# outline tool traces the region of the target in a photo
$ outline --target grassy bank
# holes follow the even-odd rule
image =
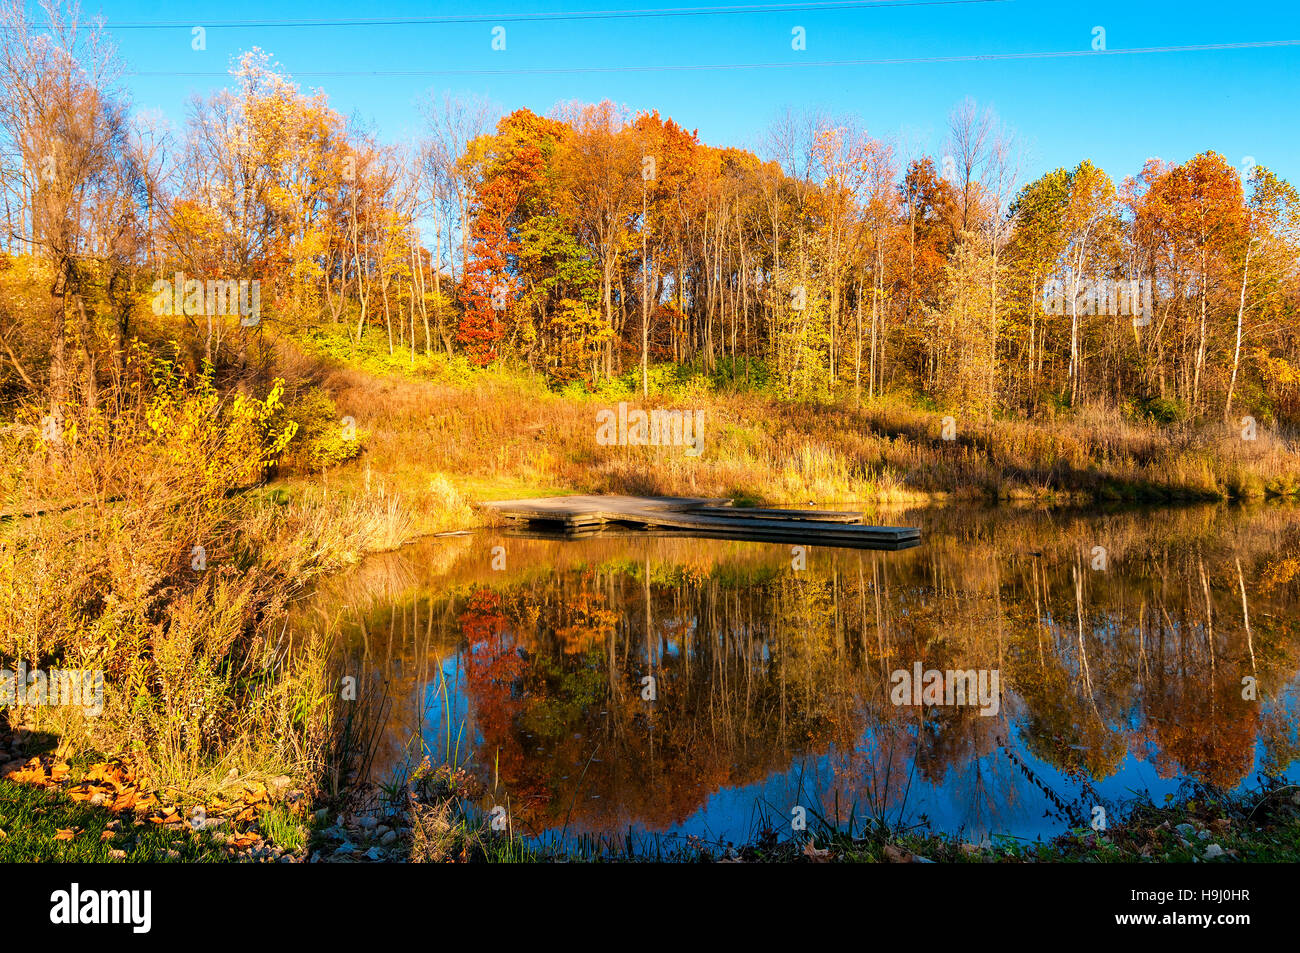
[[[860,404],[849,397],[833,404],[793,403],[701,373],[662,368],[647,398],[629,381],[616,382],[597,393],[547,391],[533,378],[496,372],[473,372],[443,361],[388,367],[375,356],[313,374],[332,396],[339,416],[353,419],[365,438],[357,466],[324,477],[353,495],[368,487],[399,498],[418,531],[459,526],[465,518],[447,519],[464,501],[555,492],[714,495],[760,504],[886,505],[963,500],[1026,500],[1050,505],[1094,501],[1156,502],[1293,497],[1300,489],[1300,456],[1293,441],[1261,427],[1247,440],[1238,424],[1158,424],[1130,413],[1093,409],[1034,420],[965,418],[957,411],[927,408],[901,395]],[[602,446],[596,442],[596,414],[623,401],[632,408],[704,411],[703,452],[693,459],[679,447]]]
[[[297,860],[306,841],[306,795],[286,782],[273,792],[266,785],[234,776],[226,778],[219,792],[208,792],[205,807],[155,791],[147,779],[135,775],[132,764],[120,760],[96,761],[84,756],[65,761],[54,755],[59,739],[22,732],[0,735],[0,862],[43,861],[74,862],[197,862]]]

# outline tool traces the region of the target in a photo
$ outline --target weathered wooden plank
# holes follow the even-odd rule
[[[858,514],[834,511],[730,509],[728,499],[612,496],[573,496],[490,502],[483,505],[509,518],[560,526],[567,532],[591,531],[606,523],[621,523],[650,527],[704,537],[892,549],[919,544],[921,534],[917,528],[861,525]]]
[[[692,513],[727,517],[761,519],[796,519],[820,522],[857,523],[862,520],[861,513],[846,511],[813,510],[803,509],[774,509],[750,507],[728,507],[701,506],[690,509]]]
[[[789,532],[782,531],[768,532],[762,529],[754,530],[740,530],[693,528],[688,529],[666,526],[651,526],[646,528],[649,534],[668,536],[683,536],[693,538],[778,543],[788,545],[805,545],[811,547],[825,547],[896,551],[921,545],[921,536],[893,538],[854,536],[831,539],[811,529]]]
[[[640,513],[661,510],[683,510],[702,505],[718,506],[730,502],[724,498],[632,497],[628,496],[568,496],[485,502],[483,506],[494,510],[509,518],[560,522],[570,526],[589,525],[621,520]]]
[[[895,539],[919,536],[919,530],[912,528],[871,526],[860,524],[818,524],[813,521],[796,520],[728,518],[700,515],[690,512],[670,512],[658,513],[648,511],[634,518],[649,525],[685,528],[793,534],[806,538],[880,538]]]

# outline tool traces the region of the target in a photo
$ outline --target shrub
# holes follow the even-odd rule
[[[349,431],[331,396],[321,388],[312,388],[301,393],[287,408],[287,415],[297,423],[297,435],[290,444],[283,458],[285,465],[301,472],[318,472],[327,467],[339,465],[359,456],[366,432],[356,430],[355,423]]]
[[[64,668],[104,672],[104,711],[92,718],[76,706],[38,706],[9,712],[8,718],[59,735],[63,749],[132,752],[145,770],[180,788],[199,783],[232,756],[260,766],[311,760],[311,739],[325,716],[314,702],[293,731],[284,713],[303,710],[303,698],[319,698],[322,660],[318,646],[282,651],[262,635],[265,621],[279,614],[289,594],[326,550],[295,527],[292,508],[262,508],[236,490],[260,479],[294,435],[295,423],[283,420],[282,383],[276,380],[265,397],[218,394],[210,378],[136,351],[121,388],[96,405],[73,401],[59,408],[62,424],[55,431],[38,425],[7,431],[2,482],[33,516],[17,519],[0,537],[0,661],[12,669],[20,659],[31,669]],[[23,416],[32,420],[46,407],[29,407]]]

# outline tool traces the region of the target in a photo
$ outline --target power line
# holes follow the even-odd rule
[[[292,72],[293,77],[398,77],[524,75],[704,71],[735,71],[739,70],[934,64],[988,61],[1117,56],[1292,47],[1300,46],[1300,40],[1270,40],[1104,50],[1017,52],[918,57],[724,64],[523,67],[491,69],[481,68],[390,70],[333,70]],[[128,75],[144,77],[229,77],[229,71],[127,71]]]
[[[287,18],[230,20],[205,22],[200,17],[182,21],[104,21],[107,30],[192,28],[197,25],[207,29],[255,27],[287,27],[296,28],[458,24],[664,18],[837,11],[842,10],[950,6],[1012,2],[1012,0],[808,0],[808,2],[692,7],[676,7],[612,10],[524,13],[475,14],[399,17],[367,17],[331,19]]]

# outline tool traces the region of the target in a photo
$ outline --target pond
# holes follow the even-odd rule
[[[321,586],[299,613],[298,627],[339,632],[361,696],[384,699],[369,772],[376,779],[396,777],[423,758],[466,765],[484,785],[483,810],[504,804],[515,830],[538,839],[607,838],[621,843],[748,842],[765,826],[787,830],[799,816],[859,826],[871,818],[940,830],[980,842],[1003,835],[1033,839],[1083,825],[1139,793],[1159,800],[1185,786],[1254,787],[1262,776],[1295,778],[1300,657],[1300,526],[1291,507],[1210,507],[1103,512],[1018,509],[923,509],[874,515],[882,522],[923,528],[920,548],[883,552],[688,538],[627,532],[564,540],[497,531],[433,538],[366,562]]]

